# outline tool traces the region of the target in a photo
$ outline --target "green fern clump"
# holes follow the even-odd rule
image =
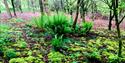
[[[50,17],[49,18],[47,25],[47,26],[49,29],[50,30],[56,34],[59,35],[61,35],[66,33],[70,33],[71,31],[71,29],[70,24],[66,16],[65,15],[61,13],[62,14],[58,14]]]
[[[82,26],[81,32],[86,34],[89,33],[93,26],[93,22],[84,22],[83,21]]]
[[[61,13],[51,16],[44,15],[39,18],[35,19],[34,18],[35,23],[38,28],[43,28],[47,30],[47,31],[51,31],[55,34],[61,35],[67,33],[71,33],[72,30],[70,21],[68,20],[66,16],[62,13]]]
[[[64,44],[63,40],[63,36],[59,37],[58,38],[56,34],[55,37],[56,38],[53,38],[51,42],[53,47],[54,47],[54,51],[55,49],[56,51],[61,48],[62,48],[63,43]]]
[[[46,24],[47,20],[48,22],[48,17],[49,16],[45,15],[40,16],[42,17],[36,18],[33,20],[38,28],[44,28]]]

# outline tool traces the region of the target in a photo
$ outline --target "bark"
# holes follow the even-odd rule
[[[35,5],[35,1],[33,0],[31,0],[32,8],[34,14],[35,12],[35,7],[34,9]]]
[[[77,27],[76,26],[77,20],[78,20],[79,10],[79,6],[80,0],[78,0],[77,3],[77,7],[76,16],[73,24],[73,28]]]
[[[21,0],[20,1],[20,3],[19,8],[21,12],[22,14],[23,12],[21,2]]]
[[[42,15],[44,13],[43,6],[43,1],[41,0],[39,0],[40,10]]]
[[[81,15],[83,23],[85,20],[85,11],[86,13],[85,5],[84,1],[82,1],[81,8]]]
[[[112,28],[111,29],[112,25],[112,21],[114,17],[114,14],[112,12],[113,3],[113,1],[111,2],[112,4],[110,5],[108,5],[110,9],[110,10],[109,23],[108,30],[111,30]],[[112,16],[112,14],[113,14],[113,15]]]
[[[120,29],[119,25],[120,27],[119,21],[117,7],[118,9],[118,0],[114,0],[112,2],[115,4],[113,6],[114,10],[113,8],[115,19],[117,28],[117,32],[119,44],[118,57],[121,57],[122,51],[122,43],[121,36]]]
[[[1,14],[1,9],[0,12]]]
[[[6,8],[8,14],[11,19],[12,17],[12,15],[8,5],[7,0],[4,0],[4,4]]]
[[[16,13],[15,9],[14,0],[11,0],[12,5],[14,14],[14,16],[17,16]]]
[[[23,12],[21,4],[21,0],[15,0],[15,5],[16,9],[20,11],[22,14]]]
[[[113,29],[111,28],[112,26],[112,21],[114,17],[114,15],[112,15],[112,10],[110,10],[109,22],[108,29],[109,30]]]

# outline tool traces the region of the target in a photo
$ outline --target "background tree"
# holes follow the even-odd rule
[[[110,12],[109,17],[109,21],[108,30],[111,30],[112,25],[112,21],[114,17],[113,10],[113,4],[112,0],[101,0],[107,5],[108,5]]]
[[[68,14],[72,15],[75,8],[75,4],[76,0],[66,0],[65,3],[66,1],[65,8]]]
[[[10,18],[12,18],[12,16],[11,12],[9,8],[9,6],[7,2],[7,0],[3,0],[4,2],[4,4],[6,8],[6,10]]]
[[[79,9],[80,3],[81,0],[79,0],[77,1],[76,12],[76,16],[73,24],[73,28],[77,27],[76,26],[77,21],[79,13]]]
[[[11,0],[12,5],[14,14],[14,16],[16,16],[16,12],[15,7],[14,0]]]
[[[21,0],[14,0],[14,2],[16,9],[22,13],[23,13],[21,2]]]
[[[44,13],[43,2],[42,0],[39,0],[40,10],[41,14],[43,14]]]
[[[113,4],[113,10],[115,18],[117,30],[117,32],[119,44],[118,56],[121,57],[122,51],[122,42],[121,38],[120,25],[123,20],[124,20],[125,16],[125,14],[121,19],[120,21],[119,15],[119,11],[122,9],[119,9],[119,2],[121,1],[117,0],[112,0]]]
[[[91,15],[92,21],[94,21],[95,13],[97,13],[97,6],[96,2],[98,1],[92,0],[91,0],[91,4],[90,9],[91,7],[91,11],[92,17]]]
[[[80,5],[80,13],[83,21],[85,21],[85,16],[88,10],[91,3],[91,1],[89,0],[81,0]]]

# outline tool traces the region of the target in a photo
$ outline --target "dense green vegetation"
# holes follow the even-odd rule
[[[124,11],[125,5],[125,1],[123,0],[22,0],[0,0],[0,53],[0,63],[125,63],[125,24],[124,20],[125,16],[125,9]]]

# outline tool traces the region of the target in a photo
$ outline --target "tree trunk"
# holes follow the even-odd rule
[[[113,4],[114,10],[113,8],[115,19],[117,28],[117,32],[119,44],[118,57],[121,57],[122,51],[122,43],[120,30],[119,24],[120,25],[119,21],[117,7],[118,9],[118,0],[113,0],[114,6]]]
[[[0,12],[1,14],[1,10],[0,8]]]
[[[8,14],[11,19],[12,17],[12,15],[8,5],[7,0],[4,0],[4,4],[6,8]]]
[[[83,0],[81,6],[80,4],[81,8],[81,13],[82,21],[85,22],[85,14],[86,10],[85,9],[85,4]]]
[[[21,2],[21,0],[19,1],[20,3],[19,8],[22,14],[23,12]]]
[[[15,0],[15,5],[16,9],[20,11],[22,13],[23,13],[21,4],[21,0]]]
[[[112,27],[112,21],[114,17],[114,14],[112,13],[112,9],[113,9],[112,7],[113,7],[114,4],[113,1],[111,3],[113,4],[109,5],[109,8],[110,8],[110,16],[109,16],[109,26],[108,26],[108,30],[111,30],[111,27]],[[113,14],[113,15],[112,14]]]
[[[111,30],[112,22],[112,10],[110,8],[110,11],[109,22],[108,30]]]
[[[85,10],[82,15],[82,21],[85,22]]]
[[[11,0],[12,5],[14,14],[14,16],[18,16],[16,14],[15,7],[14,0]]]
[[[77,3],[77,8],[76,15],[73,25],[74,30],[75,29],[78,17],[79,13],[79,6],[80,0],[78,0]]]
[[[42,15],[44,12],[43,5],[43,1],[41,0],[39,0],[40,10]]]
[[[32,7],[33,13],[35,13],[35,9],[34,6],[35,8],[35,4],[34,0],[31,0]]]

